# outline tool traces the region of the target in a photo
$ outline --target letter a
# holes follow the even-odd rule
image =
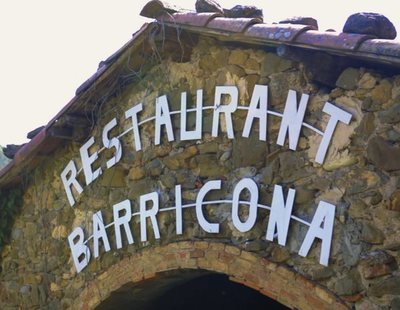
[[[305,257],[308,253],[315,239],[318,238],[322,240],[320,259],[320,264],[328,267],[328,263],[332,238],[335,213],[335,206],[324,201],[320,201],[320,202],[314,216],[302,245],[299,251],[299,255]],[[323,224],[323,228],[321,227]]]

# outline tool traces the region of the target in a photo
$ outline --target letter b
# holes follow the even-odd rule
[[[72,255],[77,272],[78,273],[84,269],[88,264],[90,260],[91,254],[89,249],[84,243],[84,233],[82,228],[81,227],[77,227],[68,237],[68,239]],[[79,239],[76,241],[75,243],[75,239]]]

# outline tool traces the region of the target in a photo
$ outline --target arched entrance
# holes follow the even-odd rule
[[[204,241],[184,241],[145,249],[125,258],[102,273],[94,280],[88,283],[80,295],[75,301],[74,309],[93,309],[107,305],[107,300],[119,297],[123,299],[129,298],[129,291],[133,292],[135,287],[144,291],[149,289],[149,295],[156,299],[174,287],[178,287],[183,283],[197,279],[204,276],[219,275],[221,281],[236,282],[274,300],[287,307],[301,309],[348,309],[344,302],[327,290],[291,270],[233,246],[220,243]],[[153,280],[153,285],[159,285],[159,291],[153,292],[149,287]],[[146,297],[146,292],[142,296]]]
[[[221,309],[228,308],[233,310],[248,309],[252,309],[256,310],[260,309],[289,309],[283,305],[257,291],[238,283],[230,281],[227,275],[217,273],[204,270],[184,269],[164,272],[151,279],[145,280],[139,283],[128,283],[112,293],[109,297],[98,306],[95,310],[106,310],[117,309],[121,310],[130,309],[140,309],[155,310],[159,309],[168,310],[183,310],[188,308],[193,310],[208,309]]]

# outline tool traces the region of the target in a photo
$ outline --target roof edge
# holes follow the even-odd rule
[[[98,70],[79,87],[75,95],[47,124],[39,133],[17,151],[13,159],[5,166],[0,171],[0,187],[8,186],[14,182],[19,177],[22,172],[49,139],[55,140],[53,139],[61,140],[51,136],[50,132],[52,127],[55,126],[62,116],[68,113],[91,88],[96,83],[104,77],[114,66],[118,58],[136,42],[138,38],[148,31],[150,31],[157,23],[151,22],[153,23],[145,23],[138,31],[134,33],[131,39],[122,47],[105,60],[107,61],[102,62]]]

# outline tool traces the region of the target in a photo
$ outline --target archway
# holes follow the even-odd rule
[[[74,309],[93,309],[105,302],[114,292],[114,296],[137,285],[145,284],[147,280],[156,280],[172,271],[181,270],[189,270],[184,281],[209,274],[222,274],[231,281],[253,289],[289,308],[306,309],[348,309],[345,303],[328,290],[318,285],[289,269],[269,261],[254,254],[226,244],[206,241],[185,241],[144,249],[122,260],[105,271],[94,280],[88,283],[75,302]],[[160,289],[160,294],[171,288],[171,283],[166,282],[164,289]]]
[[[145,280],[139,283],[128,283],[124,285],[116,291],[112,292],[110,296],[97,307],[96,310],[106,310],[117,309],[121,310],[136,309],[140,309],[155,310],[159,309],[168,310],[183,310],[188,308],[193,310],[208,309],[221,309],[228,308],[234,310],[248,309],[259,310],[266,309],[286,310],[288,308],[274,300],[250,288],[238,283],[230,281],[227,275],[217,273],[204,270],[184,269],[179,269],[158,274],[155,278]]]

